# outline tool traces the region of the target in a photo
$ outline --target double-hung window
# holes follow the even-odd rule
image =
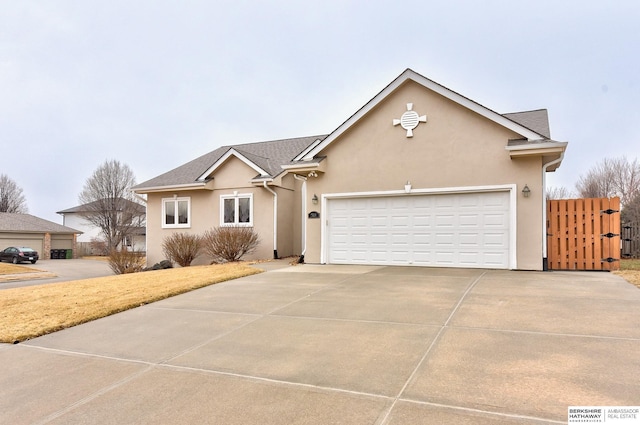
[[[163,212],[162,210],[163,217],[162,228],[186,228],[190,227],[190,197],[176,197],[174,198],[167,198],[163,199]]]
[[[232,195],[222,195],[220,198],[220,226],[253,226],[253,194],[234,194]]]

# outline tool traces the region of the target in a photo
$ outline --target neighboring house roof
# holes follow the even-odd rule
[[[527,111],[503,114],[503,116],[524,126],[532,130],[533,130],[549,139],[551,139],[547,109],[538,109],[540,110]]]
[[[70,233],[81,234],[82,232],[75,229],[52,222],[29,214],[7,213],[0,213],[0,232],[42,233]]]
[[[80,205],[57,212],[57,214],[63,214],[79,213],[96,212],[96,207],[100,206],[98,201],[95,201],[90,203]],[[133,205],[140,213],[146,213],[146,208],[144,205],[128,200],[123,200]]]
[[[225,146],[221,147],[172,170],[140,184],[132,188],[137,191],[148,189],[172,187],[186,188],[204,186],[210,176],[228,157],[233,156],[254,165],[250,165],[257,171],[257,177],[264,177],[262,172],[266,172],[268,177],[275,177],[283,172],[282,165],[289,163],[296,155],[318,139],[326,137],[327,136],[315,136]]]

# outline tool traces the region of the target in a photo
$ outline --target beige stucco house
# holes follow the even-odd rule
[[[400,265],[543,270],[546,255],[545,220],[545,174],[558,169],[568,143],[551,140],[546,109],[501,115],[408,69],[329,135],[225,146],[135,187],[135,192],[147,195],[147,251],[150,264],[162,260],[161,240],[172,232],[201,233],[215,226],[236,225],[253,227],[262,239],[253,259],[302,255],[307,263]],[[200,257],[196,262],[205,263],[210,259]]]

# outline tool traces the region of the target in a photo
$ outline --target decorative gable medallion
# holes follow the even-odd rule
[[[393,125],[395,126],[399,125],[408,132],[406,134],[407,139],[413,137],[413,130],[418,126],[420,122],[427,122],[427,117],[424,115],[420,116],[417,112],[413,111],[413,103],[407,103],[407,111],[402,115],[400,119],[393,119]]]

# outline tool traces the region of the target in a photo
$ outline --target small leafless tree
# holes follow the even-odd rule
[[[640,226],[640,194],[629,200],[623,209],[621,218],[623,222],[631,222],[636,223]]]
[[[199,236],[186,233],[173,233],[163,239],[162,245],[162,249],[167,259],[178,264],[182,267],[190,266],[194,259],[198,256],[201,249],[201,241]]]
[[[127,236],[131,236],[134,230],[144,225],[145,207],[130,189],[136,183],[133,171],[126,165],[116,160],[107,160],[95,170],[93,174],[86,181],[83,189],[79,196],[79,201],[86,209],[80,214],[88,221],[100,229],[107,244],[107,248],[109,252],[121,245]]]
[[[610,197],[620,196],[622,206],[630,200],[640,194],[640,164],[637,159],[630,161],[625,156],[617,158],[605,158],[589,170],[585,175],[581,175],[576,185],[579,196],[587,198]]]
[[[565,187],[547,187],[546,193],[547,199],[553,200],[560,199],[570,199],[573,197],[573,193]]]
[[[28,210],[25,197],[24,197],[22,189],[10,178],[4,174],[0,174],[0,212],[13,213],[22,213],[26,214]]]
[[[203,251],[216,262],[228,262],[239,261],[243,256],[252,252],[256,249],[260,242],[258,234],[250,227],[239,227],[231,226],[229,227],[217,227],[210,230],[206,231],[202,237],[202,243]]]
[[[125,250],[114,250],[109,253],[108,262],[109,266],[115,274],[121,274],[136,273],[142,271],[144,265],[145,257],[139,253]]]

